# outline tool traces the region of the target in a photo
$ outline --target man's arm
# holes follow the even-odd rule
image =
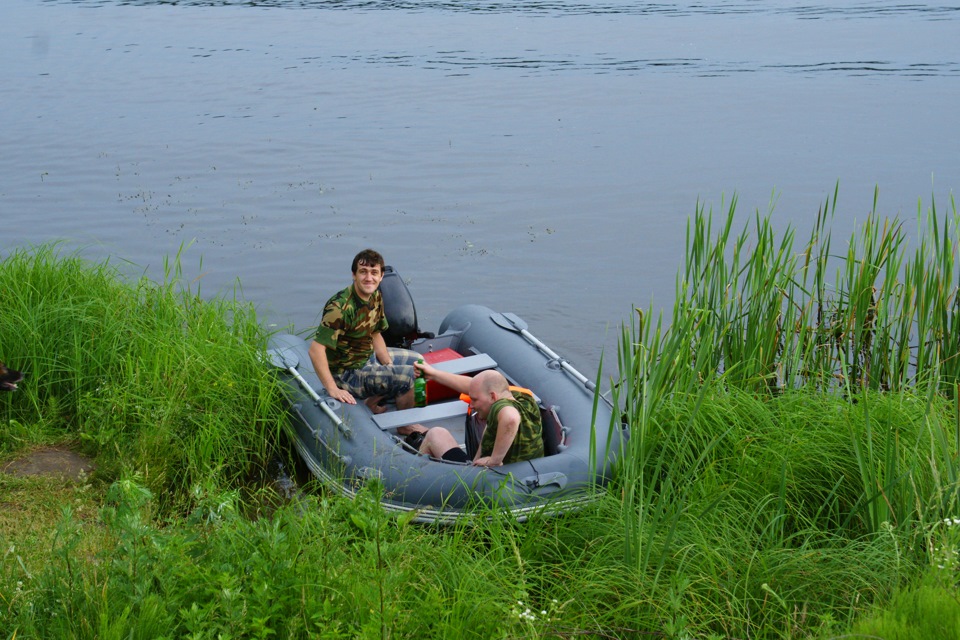
[[[413,366],[421,372],[429,380],[433,380],[444,386],[448,387],[458,393],[465,394],[469,394],[469,389],[472,378],[468,376],[441,371],[424,362],[423,364],[417,363]]]
[[[320,380],[330,397],[339,401],[349,404],[356,404],[355,398],[347,391],[338,387],[330,370],[329,364],[326,352],[326,347],[315,340],[311,342],[308,353],[314,368]]]
[[[492,453],[488,456],[479,458],[474,460],[474,464],[478,466],[501,466],[518,432],[521,418],[519,411],[510,405],[501,409],[497,417],[498,427]]]
[[[392,364],[392,360],[386,346],[384,339],[380,333],[374,333],[371,335],[373,350],[377,360],[380,364],[387,365]]]

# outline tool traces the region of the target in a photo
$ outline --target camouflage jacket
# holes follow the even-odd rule
[[[315,341],[326,347],[329,366],[332,374],[336,376],[346,370],[362,368],[373,352],[372,335],[381,333],[389,327],[384,311],[381,294],[378,289],[366,303],[355,294],[352,284],[329,299],[324,308],[320,324],[314,337]]]
[[[520,424],[518,432],[503,461],[504,464],[542,457],[544,453],[541,418],[539,408],[533,397],[527,393],[519,391],[512,391],[513,399],[502,399],[494,402],[490,409],[487,419],[487,425],[481,440],[481,456],[488,456],[492,454],[498,428],[498,419],[500,411],[507,406],[514,406],[520,413]]]

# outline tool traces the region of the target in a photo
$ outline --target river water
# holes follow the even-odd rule
[[[204,295],[237,293],[256,305],[268,321],[308,330],[327,296],[348,283],[350,258],[362,247],[377,247],[408,281],[424,328],[435,329],[448,309],[471,301],[522,316],[538,336],[591,375],[601,358],[613,358],[617,328],[635,305],[669,309],[682,256],[686,221],[699,201],[719,212],[736,192],[742,220],[776,202],[774,221],[807,234],[820,206],[839,180],[840,200],[833,231],[844,239],[870,211],[877,186],[881,213],[911,220],[935,198],[942,209],[960,184],[960,5],[880,2],[648,2],[347,0],[81,1],[4,0],[0,9],[0,253],[56,240],[97,260],[109,256],[130,273],[162,278],[163,260],[183,249],[183,270]]]

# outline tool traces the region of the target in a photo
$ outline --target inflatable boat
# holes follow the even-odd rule
[[[430,458],[419,454],[396,429],[415,423],[448,428],[472,460],[483,426],[459,395],[433,381],[428,382],[426,406],[400,410],[390,405],[384,413],[374,414],[365,403],[345,404],[328,397],[311,364],[308,352],[310,339],[288,334],[273,335],[268,346],[269,360],[280,375],[290,399],[288,433],[311,473],[341,493],[352,495],[365,483],[375,479],[382,484],[384,508],[396,512],[410,512],[414,521],[446,523],[490,509],[507,510],[524,520],[539,509],[553,514],[574,509],[595,497],[606,483],[628,435],[607,399],[597,392],[596,385],[529,332],[526,323],[514,314],[497,312],[480,305],[466,305],[449,312],[436,334],[420,332],[412,299],[401,277],[388,265],[380,287],[390,328],[384,336],[389,345],[415,350],[437,369],[471,376],[485,369],[498,369],[511,384],[531,390],[540,407],[543,426],[544,456],[497,467],[482,467]]]

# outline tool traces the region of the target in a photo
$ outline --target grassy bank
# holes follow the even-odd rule
[[[260,357],[265,338],[252,307],[224,298],[203,300],[180,279],[179,256],[165,265],[165,282],[129,281],[110,263],[88,264],[75,255],[61,255],[54,246],[6,255],[0,270],[2,333],[0,347],[8,364],[24,370],[29,378],[16,395],[3,398],[0,453],[9,453],[30,442],[67,439],[96,457],[102,480],[109,482],[135,470],[142,484],[155,494],[163,509],[172,513],[191,488],[199,484],[217,487],[243,486],[276,441],[279,416],[274,412],[275,392]]]
[[[66,441],[97,458],[98,472],[80,484],[0,476],[0,636],[8,638],[212,637],[739,638],[952,638],[958,636],[957,578],[960,524],[957,501],[957,276],[957,212],[922,211],[915,250],[910,250],[897,222],[871,217],[841,250],[833,249],[828,227],[835,200],[827,201],[808,241],[794,248],[792,231],[774,234],[770,217],[758,217],[739,235],[732,235],[734,204],[714,231],[712,214],[699,208],[692,221],[669,327],[646,309],[624,326],[614,395],[633,434],[611,489],[595,506],[576,514],[518,524],[493,513],[486,522],[433,529],[384,515],[373,484],[350,502],[311,486],[303,499],[287,504],[269,501],[263,478],[272,455],[286,450],[278,434],[282,401],[260,356],[265,337],[252,309],[232,299],[203,300],[182,283],[174,260],[163,284],[126,280],[107,264],[88,264],[48,247],[10,254],[0,264],[0,354],[30,376],[19,392],[0,396],[0,446],[7,457],[39,443]]]

